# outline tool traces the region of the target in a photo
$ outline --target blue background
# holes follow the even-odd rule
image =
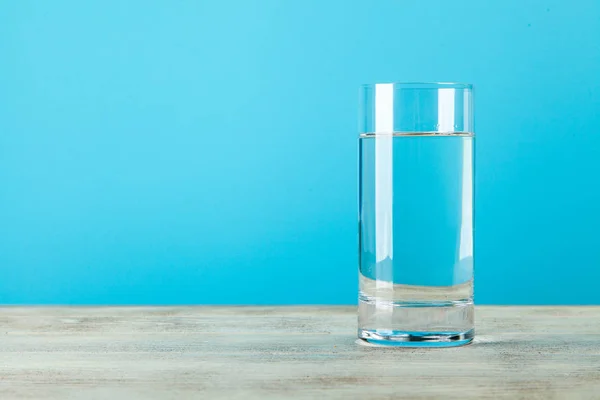
[[[0,1],[0,303],[132,304],[215,303],[356,303],[357,282],[357,104],[359,84],[392,81],[466,81],[476,85],[477,173],[476,302],[501,304],[600,303],[600,178],[600,3],[596,0],[563,1],[395,0],[133,1]]]

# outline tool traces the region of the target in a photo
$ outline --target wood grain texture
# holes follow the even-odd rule
[[[477,337],[472,345],[459,348],[439,349],[407,349],[370,347],[356,344],[356,307],[287,307],[67,308],[0,308],[0,399],[242,399],[385,399],[404,398],[427,399],[486,399],[509,398],[538,399],[600,399],[600,307],[478,307],[476,314]]]

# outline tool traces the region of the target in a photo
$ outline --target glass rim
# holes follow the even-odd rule
[[[473,90],[473,84],[460,82],[379,82],[381,83],[362,84],[361,87],[363,89],[369,89],[373,88],[377,85],[386,84],[390,84],[394,86],[394,88],[407,89],[440,89],[445,88],[456,89],[460,89]]]

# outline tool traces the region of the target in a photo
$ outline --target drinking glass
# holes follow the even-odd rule
[[[359,149],[359,298],[358,337],[372,343],[405,346],[456,346],[470,343],[474,336],[473,280],[473,217],[474,169],[473,89],[471,84],[453,83],[382,83],[362,86],[360,98],[361,104]]]

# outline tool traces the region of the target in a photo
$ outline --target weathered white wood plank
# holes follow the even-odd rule
[[[317,399],[466,398],[583,399],[600,397],[600,307],[478,307],[477,312],[477,338],[471,346],[445,349],[391,349],[362,346],[356,343],[356,309],[352,307],[179,307],[15,308],[0,308],[0,399],[179,399],[183,398],[224,399]]]

